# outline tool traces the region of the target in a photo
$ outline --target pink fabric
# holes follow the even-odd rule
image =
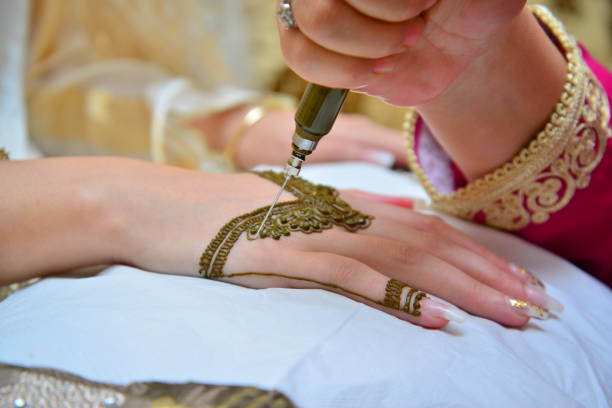
[[[551,215],[550,219],[545,224],[532,224],[516,232],[518,236],[560,255],[596,277],[608,285],[612,287],[612,139],[609,139],[603,160],[592,174],[589,186],[585,189],[577,190],[573,198],[566,207]],[[612,105],[612,73],[590,56],[591,55],[581,46],[585,62],[602,84]],[[458,188],[465,185],[465,179],[455,164],[451,162],[450,169],[454,177],[454,186]],[[416,151],[421,162],[420,140],[424,135],[421,129],[426,127],[419,122],[415,143]],[[449,166],[448,162],[439,164]]]

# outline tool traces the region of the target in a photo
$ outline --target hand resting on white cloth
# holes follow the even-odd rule
[[[300,407],[398,407],[403,406],[606,407],[612,399],[612,320],[612,296],[609,289],[563,260],[510,235],[452,219],[451,223],[507,258],[526,267],[547,283],[549,292],[567,307],[561,317],[531,322],[523,329],[508,329],[485,319],[471,317],[461,325],[452,323],[443,330],[425,330],[346,298],[326,291],[278,289],[254,290],[203,279],[155,274],[117,265],[91,278],[49,277],[0,303],[0,361],[25,366],[49,367],[68,371],[98,381],[119,384],[145,380],[251,385],[283,391]],[[302,173],[307,179],[341,188],[359,188],[378,193],[423,197],[423,192],[410,177],[365,164],[313,165]]]

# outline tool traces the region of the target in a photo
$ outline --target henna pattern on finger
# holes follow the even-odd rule
[[[409,288],[406,283],[393,279],[389,279],[386,286],[385,297],[381,304],[386,307],[403,311],[414,316],[420,316],[421,300],[427,297],[427,294],[414,288]],[[406,287],[409,289],[406,295],[404,305],[401,305],[401,296]]]
[[[224,274],[223,269],[231,250],[240,237],[245,233],[248,240],[271,238],[278,240],[284,236],[290,236],[292,232],[317,233],[330,229],[335,225],[341,227],[350,232],[355,232],[369,227],[374,217],[355,210],[347,203],[339,198],[339,194],[334,188],[314,184],[295,176],[287,185],[287,191],[296,196],[296,200],[277,204],[259,235],[257,231],[270,206],[263,207],[233,219],[224,226],[206,248],[200,259],[199,275],[209,279],[230,278],[255,275],[259,276],[276,277],[312,283],[357,297],[374,304],[405,312],[414,316],[420,316],[420,301],[427,296],[424,292],[409,288],[403,307],[401,301],[403,292],[409,285],[391,278],[387,283],[384,300],[377,300],[336,285],[308,278],[290,276],[273,273],[248,272],[244,273]],[[284,175],[270,171],[254,173],[254,174],[280,185],[284,182]]]

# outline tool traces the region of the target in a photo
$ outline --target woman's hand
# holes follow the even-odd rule
[[[307,80],[331,87],[355,89],[380,97],[395,105],[419,105],[434,99],[445,91],[472,62],[503,42],[525,4],[523,0],[319,0],[292,0],[292,7],[299,29],[286,29],[280,25],[281,44],[287,62],[294,71]]]
[[[7,282],[99,264],[122,263],[153,271],[198,277],[198,261],[205,248],[223,226],[232,219],[269,204],[279,186],[252,174],[210,175],[128,159],[106,158],[72,158],[0,163],[0,187],[10,200],[4,200],[0,209],[0,236],[5,238],[0,246],[0,281]],[[460,312],[432,299],[422,301],[422,315],[418,317],[369,302],[365,298],[382,302],[389,277],[444,299],[471,313],[511,326],[521,326],[527,322],[526,311],[509,306],[509,298],[522,299],[557,310],[560,306],[539,287],[510,264],[437,218],[379,202],[376,196],[345,190],[340,196],[358,210],[375,217],[369,228],[352,234],[338,227],[315,234],[294,233],[277,241],[272,239],[247,240],[242,236],[231,251],[223,270],[224,274],[247,273],[271,273],[287,277],[244,276],[227,281],[255,288],[275,287],[312,288],[332,290],[416,324],[428,327],[443,327],[449,318],[461,318]],[[280,201],[293,200],[289,193],[284,193]]]
[[[522,0],[292,0],[292,9],[299,29],[287,29],[279,24],[282,49],[288,65],[306,80],[331,87],[348,88],[376,96],[394,105],[415,106],[440,144],[469,180],[476,179],[498,167],[514,156],[545,124],[561,94],[566,72],[566,64],[560,52]]]
[[[383,301],[387,280],[393,278],[446,300],[473,314],[511,326],[522,326],[528,320],[523,311],[508,306],[508,297],[528,300],[539,305],[556,308],[557,304],[536,285],[528,285],[510,264],[437,218],[371,200],[371,196],[356,192],[345,191],[340,195],[356,209],[375,217],[370,227],[357,233],[351,233],[339,228],[313,234],[294,233],[277,241],[272,239],[247,240],[242,236],[231,251],[223,270],[225,274],[255,273],[269,273],[294,277],[298,279],[276,277],[248,276],[228,279],[229,282],[255,288],[278,287],[331,289],[329,285],[347,290],[330,289],[414,323],[428,327],[443,327],[447,318],[461,315],[431,299],[424,302],[421,316],[417,317],[368,302],[356,294],[375,300]],[[198,277],[198,262],[203,251],[223,226],[233,218],[270,204],[278,186],[253,174],[209,175],[133,161],[116,166],[108,166],[110,202],[115,203],[124,221],[127,239],[116,239],[123,262],[148,270]],[[280,202],[294,199],[289,193],[284,193]],[[303,279],[320,282],[326,285],[308,282]]]
[[[403,137],[400,132],[378,125],[363,115],[351,114],[340,114],[332,130],[319,145],[313,154],[308,157],[308,163],[323,162],[356,161],[364,161],[389,167],[395,164],[406,165],[406,156]],[[249,169],[259,164],[284,165],[290,153],[291,137],[295,129],[294,113],[283,111],[271,111],[246,131],[236,149],[235,162],[240,168]]]

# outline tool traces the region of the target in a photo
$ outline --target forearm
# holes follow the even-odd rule
[[[509,160],[537,134],[548,120],[561,94],[566,72],[566,63],[554,44],[548,37],[529,10],[525,9],[505,31],[497,35],[488,53],[476,60],[441,96],[417,109],[432,131],[434,136],[468,179],[473,180],[494,170]]]
[[[0,162],[0,187],[3,198],[0,203],[0,283],[12,282],[86,266],[121,262],[121,234],[124,224],[109,197],[108,168],[112,159],[90,159],[73,158],[69,159],[53,159]]]

